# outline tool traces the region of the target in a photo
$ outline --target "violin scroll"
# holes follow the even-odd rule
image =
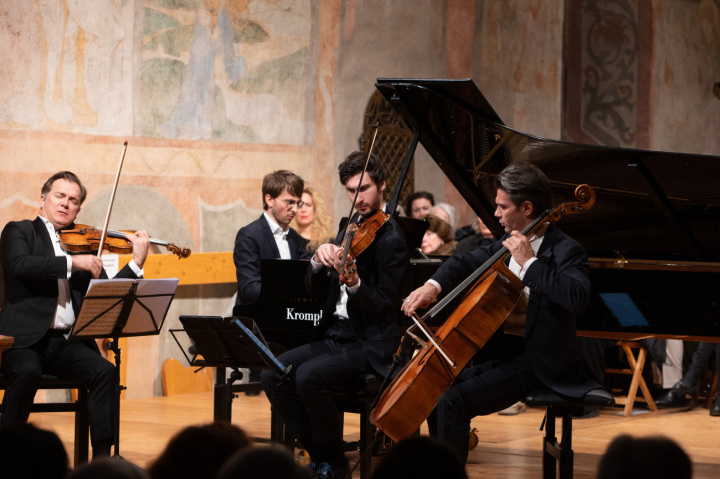
[[[177,255],[179,259],[187,258],[191,254],[191,250],[186,247],[181,248],[177,246],[173,243],[169,243],[165,245],[168,251],[169,251],[173,254]]]

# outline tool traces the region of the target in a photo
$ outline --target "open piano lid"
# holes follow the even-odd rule
[[[707,156],[583,145],[544,139],[521,133],[507,127],[471,80],[378,79],[376,87],[401,115],[428,152],[478,215],[498,237],[504,233],[493,214],[495,210],[494,176],[511,163],[530,162],[539,166],[551,180],[554,190],[554,205],[575,200],[574,191],[578,184],[588,183],[596,190],[596,204],[588,211],[563,218],[559,227],[586,247],[590,258],[593,290],[589,307],[577,324],[581,334],[619,339],[651,337],[720,341],[720,166],[720,158]]]
[[[493,215],[495,209],[493,177],[510,163],[529,162],[536,164],[550,178],[554,188],[554,204],[575,200],[573,191],[578,184],[588,183],[596,190],[597,202],[588,212],[563,218],[560,227],[584,246],[590,257],[613,258],[622,257],[635,260],[720,262],[720,157],[583,145],[545,139],[521,133],[506,127],[472,80],[378,79],[376,87],[401,115],[426,149],[461,194],[498,238],[503,232]]]

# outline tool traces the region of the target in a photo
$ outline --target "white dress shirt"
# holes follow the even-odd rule
[[[280,254],[280,259],[291,259],[291,257],[288,240],[287,236],[290,228],[288,227],[284,229],[276,223],[268,213],[264,212],[263,214],[272,232]]]
[[[76,319],[71,300],[69,284],[69,280],[72,270],[72,258],[60,246],[60,240],[59,235],[52,224],[44,216],[39,216],[45,226],[51,241],[56,256],[64,256],[66,259],[66,277],[58,277],[58,301],[54,319],[51,325],[51,329],[67,330],[72,327]],[[140,278],[144,276],[144,270],[137,266],[133,260],[128,264],[135,274]]]

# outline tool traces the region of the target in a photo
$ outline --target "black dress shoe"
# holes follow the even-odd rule
[[[344,479],[347,474],[349,469],[349,463],[341,464],[331,464],[326,462],[322,462],[318,467],[316,471],[315,479]]]
[[[666,393],[655,401],[656,406],[660,409],[678,408],[686,405],[685,393],[680,392],[675,390],[676,389],[671,389]]]
[[[720,402],[716,400],[713,406],[710,410],[710,415],[713,416],[720,416]]]

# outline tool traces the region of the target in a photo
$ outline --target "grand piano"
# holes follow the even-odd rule
[[[511,163],[532,162],[542,169],[552,182],[556,204],[575,200],[574,191],[578,184],[589,183],[596,191],[596,203],[590,211],[565,217],[558,226],[586,248],[591,262],[592,298],[588,309],[578,322],[578,335],[630,340],[652,337],[720,342],[720,157],[584,145],[533,137],[506,127],[472,80],[378,79],[376,87],[403,118],[416,138],[406,156],[406,168],[419,141],[496,238],[504,233],[495,216],[493,177]],[[313,320],[322,307],[322,299],[309,297],[302,290],[305,262],[263,261],[262,282],[274,286],[263,289],[257,303],[237,307],[233,314],[255,319],[274,353],[306,343],[318,322]],[[434,260],[413,260],[410,290],[424,282],[442,262]]]
[[[495,175],[511,163],[530,162],[542,169],[552,182],[556,204],[575,200],[573,192],[577,184],[588,183],[595,189],[597,201],[589,211],[564,218],[558,226],[586,247],[591,261],[592,299],[589,309],[577,324],[580,335],[620,339],[669,338],[720,342],[720,169],[720,157],[584,145],[544,139],[518,132],[506,126],[471,80],[378,79],[376,87],[403,118],[415,136],[414,147],[419,141],[477,214],[498,238],[504,232],[493,214],[495,193],[493,182]]]

